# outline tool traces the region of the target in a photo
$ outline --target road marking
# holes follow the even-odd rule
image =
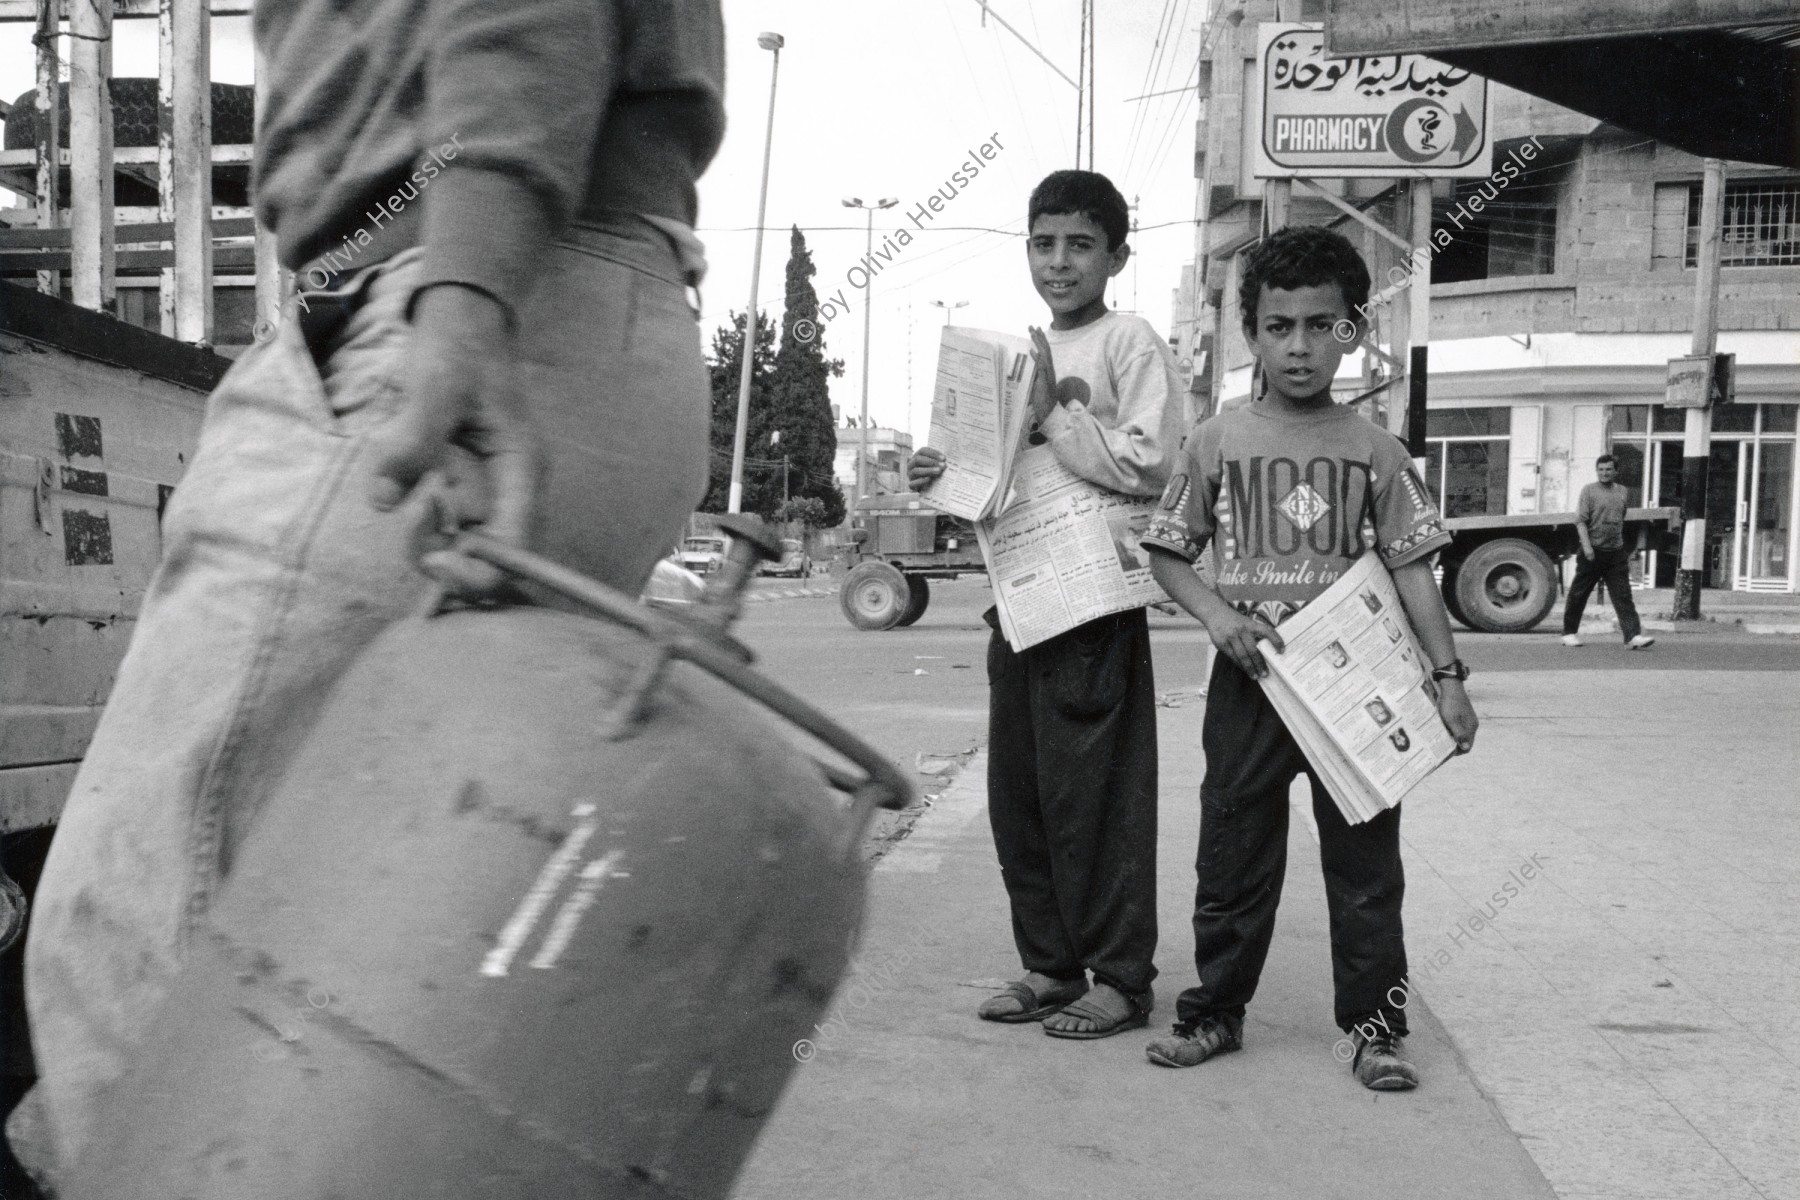
[[[597,827],[593,817],[596,808],[591,802],[575,805],[571,814],[578,822],[540,871],[532,887],[502,931],[497,943],[484,959],[479,973],[493,978],[507,975],[512,960],[527,939]]]

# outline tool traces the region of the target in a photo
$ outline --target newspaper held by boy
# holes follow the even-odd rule
[[[1455,740],[1440,717],[1426,659],[1405,616],[1391,578],[1373,551],[1363,554],[1330,588],[1280,624],[1285,651],[1274,651],[1266,641],[1258,645],[1272,670],[1262,681],[1265,692],[1351,824],[1363,822],[1393,806],[1456,751]]]

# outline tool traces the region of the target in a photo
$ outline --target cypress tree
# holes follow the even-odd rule
[[[822,527],[836,526],[845,519],[844,496],[833,476],[838,441],[830,403],[829,378],[843,376],[843,361],[824,357],[824,329],[818,318],[819,301],[811,280],[817,272],[802,232],[792,226],[786,274],[785,315],[770,388],[771,418],[761,429],[757,456],[777,462],[786,454],[788,461],[788,496],[795,498],[816,498],[823,506],[823,513],[813,519]],[[768,470],[772,503],[761,512],[771,513],[781,502],[781,467]],[[777,428],[782,432],[779,447],[770,446],[767,435]]]

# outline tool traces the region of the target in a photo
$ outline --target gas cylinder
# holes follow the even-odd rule
[[[349,670],[240,847],[134,1067],[105,1097],[95,1149],[76,1168],[63,1194],[76,1200],[242,1200],[725,1196],[796,1063],[791,1047],[814,1030],[855,947],[865,884],[859,841],[874,806],[903,806],[909,786],[879,754],[755,673],[725,630],[749,566],[742,558],[689,621],[646,609],[558,567],[482,538],[463,545],[594,611],[584,614],[528,605],[423,615],[391,626]]]

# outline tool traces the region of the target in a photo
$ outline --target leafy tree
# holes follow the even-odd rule
[[[838,523],[829,521],[826,505],[817,496],[803,496],[792,498],[777,507],[773,519],[782,523],[797,521],[809,529],[824,528]]]
[[[846,507],[833,470],[837,446],[835,424],[831,415],[828,380],[843,373],[843,361],[824,358],[816,292],[810,281],[816,270],[802,234],[796,227],[791,230],[790,255],[786,269],[785,312],[778,350],[771,321],[758,314],[746,439],[742,509],[773,520],[784,502],[784,456],[787,499],[815,499],[823,510],[805,519],[811,528],[832,527],[843,522]],[[734,312],[731,327],[716,330],[710,357],[712,400],[712,479],[701,511],[724,512],[728,504],[744,318]]]
[[[709,358],[711,393],[711,445],[709,487],[699,511],[714,513],[727,512],[740,380],[741,351],[745,323],[744,314],[733,312],[731,326],[716,329]],[[765,418],[769,408],[769,387],[775,368],[775,339],[773,323],[758,313],[749,408],[749,433],[746,450],[747,459],[754,456],[759,418]],[[751,469],[746,463],[743,511],[760,511],[752,501],[756,486],[768,472]],[[773,504],[780,503],[780,471],[775,472]]]

